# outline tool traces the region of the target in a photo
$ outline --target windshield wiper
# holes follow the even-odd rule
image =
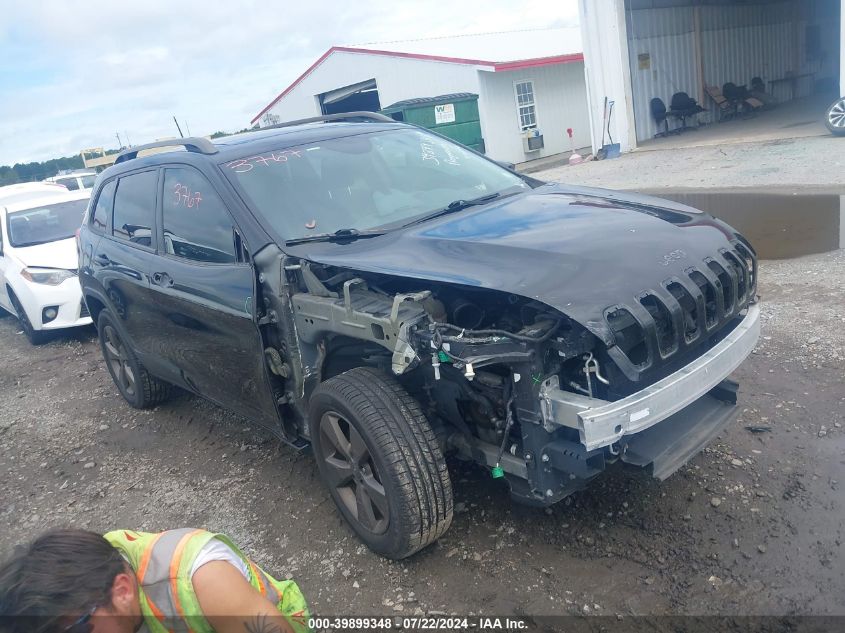
[[[361,230],[353,228],[343,228],[331,233],[324,233],[306,236],[288,240],[284,243],[288,246],[311,242],[347,242],[359,239],[379,236],[384,234],[386,231],[366,230]]]
[[[408,223],[403,225],[403,228],[425,222],[430,220],[436,218],[460,211],[473,206],[481,205],[503,196],[502,192],[498,192],[471,199],[462,199],[456,200],[450,203],[445,207],[416,219]]]

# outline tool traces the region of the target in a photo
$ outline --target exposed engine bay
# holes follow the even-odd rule
[[[597,359],[590,352],[597,341],[587,331],[542,303],[485,289],[475,290],[442,285],[411,291],[407,278],[398,280],[376,275],[353,276],[350,272],[336,273],[305,263],[300,272],[309,292],[294,294],[293,299],[297,327],[304,341],[316,342],[323,337],[346,336],[375,343],[392,352],[389,370],[398,376],[419,369],[435,382],[443,380],[453,383],[458,375],[463,389],[461,401],[467,405],[462,414],[482,426],[503,427],[511,382],[523,378],[512,366],[529,363],[542,367],[541,373],[566,375],[571,388],[585,394],[598,395],[609,382],[601,376]]]
[[[357,366],[368,365],[394,375],[421,404],[445,451],[490,468],[494,478],[506,477],[514,497],[526,503],[546,505],[562,499],[602,471],[607,463],[626,458],[628,440],[616,425],[617,437],[589,450],[577,419],[578,412],[619,400],[646,386],[632,381],[612,357],[613,348],[576,321],[540,301],[495,290],[368,273],[284,258],[283,275],[288,285],[289,313],[297,334],[298,360],[289,364],[302,368],[299,377],[272,347],[268,347],[268,364],[275,375],[284,378],[285,394],[278,399],[297,417],[307,410],[308,393],[322,381]],[[307,424],[300,424],[295,433],[307,440]],[[736,393],[729,386],[724,400],[730,404]],[[285,355],[294,351],[283,345]],[[631,461],[649,459],[640,455]]]

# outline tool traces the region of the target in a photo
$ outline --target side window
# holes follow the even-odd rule
[[[165,170],[163,204],[163,230],[165,251],[169,254],[195,261],[209,263],[233,263],[237,260],[232,219],[224,203],[217,195],[205,177],[198,171],[188,168],[169,168]]]
[[[64,185],[67,189],[71,191],[75,191],[79,189],[79,185],[75,176],[74,178],[69,178],[57,180],[57,183]]]
[[[148,171],[121,177],[118,182],[113,211],[113,236],[147,247],[153,247],[153,233],[156,199],[157,171]]]
[[[80,177],[82,182],[82,188],[89,189],[93,187],[96,180],[96,175],[84,175]]]
[[[109,221],[113,207],[115,187],[117,181],[113,180],[106,184],[100,191],[92,217],[91,222],[91,227],[96,230],[103,232],[108,231]]]

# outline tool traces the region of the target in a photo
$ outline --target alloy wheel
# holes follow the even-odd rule
[[[105,355],[117,383],[121,390],[127,395],[131,397],[135,395],[136,381],[126,349],[115,329],[110,324],[103,329]]]
[[[828,112],[828,120],[831,126],[838,129],[845,129],[845,99],[841,99],[832,106]]]
[[[375,534],[383,534],[389,527],[389,504],[379,471],[361,434],[355,427],[336,412],[327,411],[320,420],[320,459],[324,462],[326,479],[350,514],[363,528]]]

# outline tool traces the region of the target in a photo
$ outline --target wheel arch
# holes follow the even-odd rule
[[[385,357],[384,367],[380,367],[386,374],[390,375],[390,354],[388,350],[368,340],[342,336],[329,337],[325,338],[325,347],[324,358],[321,369],[321,382],[355,368],[362,367],[373,367],[372,363],[364,362],[363,357],[368,354],[370,358]]]
[[[10,301],[17,314],[16,303],[22,307],[25,312],[27,307],[21,299],[21,295],[12,284],[12,280],[7,278],[6,285],[6,291]],[[27,314],[27,319],[28,317],[32,323],[31,315]],[[39,325],[40,323],[40,314],[39,316]]]
[[[105,309],[111,314],[112,320],[120,336],[126,344],[130,346],[134,354],[136,349],[134,341],[127,331],[119,314],[114,305],[100,292],[90,289],[83,289],[83,298],[88,306],[94,326],[99,330],[99,317]]]
[[[92,294],[86,293],[83,298],[90,314],[95,327],[98,327],[98,321],[99,315],[106,306],[102,300]]]

